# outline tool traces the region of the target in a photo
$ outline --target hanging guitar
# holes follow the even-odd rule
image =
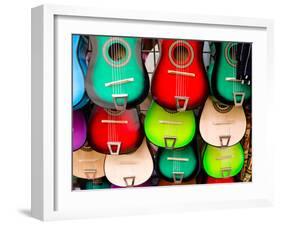
[[[206,98],[208,91],[208,84],[203,64],[202,55],[203,42],[199,41],[175,40],[162,40],[160,46],[161,54],[159,62],[152,79],[151,91],[154,100],[163,107],[171,110],[184,111],[188,109],[192,109],[198,107]]]
[[[231,146],[239,142],[243,137],[245,133],[246,127],[246,119],[244,111],[242,106],[225,105],[213,100],[209,97],[206,101],[200,118],[199,127],[200,133],[202,137],[205,142],[214,146],[218,146],[222,147]]]
[[[163,148],[171,149],[183,147],[189,144],[192,140],[195,134],[196,128],[196,122],[194,113],[192,110],[181,112],[170,112],[164,109],[159,105],[155,102],[152,103],[148,111],[147,111],[144,123],[144,127],[145,133],[149,141],[156,145],[160,147],[165,147]]]
[[[87,133],[87,129],[86,120],[83,112],[79,110],[75,110],[77,111],[73,111],[72,122],[72,150],[74,151],[78,149],[83,146],[86,140]]]
[[[133,107],[143,101],[147,95],[149,90],[149,79],[141,58],[141,39],[138,38],[97,36],[90,36],[90,42],[93,49],[92,56],[90,61],[85,84],[88,95],[92,101],[101,107],[123,111],[127,108]]]
[[[141,145],[144,135],[143,131],[139,117],[138,111],[134,108],[123,111],[118,111],[107,109],[102,108],[96,105],[93,109],[90,118],[88,125],[88,140],[90,145],[93,149],[105,154],[115,154],[115,155],[128,153],[134,151]]]
[[[88,48],[88,40],[86,36],[77,35],[73,35],[72,38],[72,67],[73,89],[73,98],[72,103],[74,110],[76,110],[83,107],[84,105],[88,103],[89,99],[86,93],[84,82],[87,71],[87,67],[86,56]]]
[[[237,79],[242,81],[240,82],[243,84],[251,85],[252,73],[252,44],[250,43],[239,43],[237,46]]]
[[[163,178],[168,181],[173,182],[176,184],[181,184],[182,182],[190,180],[196,171],[198,167],[198,161],[194,148],[190,145],[179,150],[175,149],[168,149],[160,148],[158,152],[158,170]]]
[[[73,153],[73,175],[79,178],[87,179],[90,180],[95,181],[95,180],[105,176],[104,172],[104,168],[105,154],[103,154],[99,153],[92,149],[86,144],[85,146],[78,150],[74,152]]]
[[[240,106],[245,102],[248,101],[251,95],[251,87],[247,84],[242,84],[242,81],[239,79],[237,79],[237,48],[238,43],[234,42],[215,42],[216,54],[216,58],[213,70],[212,69],[211,82],[212,92],[216,99],[225,104]]]
[[[210,176],[216,178],[224,178],[236,176],[241,170],[243,166],[244,162],[244,151],[242,145],[239,143],[235,144],[235,145],[227,147],[217,147],[210,145],[209,144],[205,145],[203,152],[203,167],[206,173]]]
[[[154,166],[152,157],[149,150],[147,146],[146,139],[143,139],[141,146],[134,152],[129,154],[119,155],[108,155],[106,156],[104,168],[107,179],[113,184],[120,187],[131,187],[140,185],[146,182],[152,175]]]

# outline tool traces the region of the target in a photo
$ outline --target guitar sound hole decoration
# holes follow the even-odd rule
[[[219,183],[252,182],[252,126],[251,117],[252,45],[248,43],[226,42],[214,42],[201,40],[161,39],[134,37],[116,37],[96,35],[84,35],[74,34],[72,38],[72,97],[72,150],[68,151],[72,158],[72,190],[87,190],[144,187],[171,186]]]

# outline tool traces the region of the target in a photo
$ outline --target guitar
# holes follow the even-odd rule
[[[244,162],[244,151],[242,145],[239,143],[236,144],[228,147],[218,147],[212,146],[208,144],[205,146],[203,154],[203,167],[207,174],[208,175],[215,178],[223,178],[232,177],[238,174],[241,170],[243,166]]]
[[[78,110],[74,111],[73,110],[72,121],[72,150],[74,151],[78,149],[83,146],[86,140],[87,133],[87,129],[86,120],[84,115],[82,111]]]
[[[220,102],[231,105],[234,104],[237,106],[240,106],[250,98],[251,94],[251,87],[247,84],[242,84],[242,81],[239,79],[237,79],[237,44],[239,43],[233,42],[215,42],[216,54],[217,54],[216,59],[212,73],[211,78],[211,85],[213,94]]]
[[[139,117],[138,111],[134,108],[123,111],[118,111],[107,109],[102,108],[96,105],[93,109],[91,113],[90,119],[88,125],[88,140],[90,145],[93,149],[105,154],[110,154],[114,155],[123,154],[135,151],[141,144],[143,139],[144,135],[141,123]]]
[[[143,139],[141,146],[134,152],[129,154],[119,155],[108,155],[106,156],[104,168],[107,179],[113,184],[120,187],[131,187],[140,185],[146,182],[152,175],[154,166],[152,157],[146,143],[146,139]]]
[[[159,62],[152,79],[151,92],[154,100],[160,105],[167,109],[180,111],[184,111],[198,107],[205,99],[208,93],[208,84],[203,64],[202,54],[203,42],[199,41],[173,40],[161,40],[161,54]]]
[[[234,177],[220,178],[215,178],[208,176],[206,182],[206,184],[210,184],[225,183],[231,183],[235,182]]]
[[[143,101],[147,95],[149,90],[149,79],[141,58],[141,39],[137,38],[97,36],[90,36],[90,41],[93,48],[92,56],[90,61],[85,84],[88,95],[92,101],[101,107],[123,111],[127,108],[133,107]]]
[[[251,84],[252,72],[252,44],[250,43],[239,43],[237,47],[237,57],[238,55],[237,62],[237,79],[241,80],[242,84],[246,83],[246,84],[250,85]]]
[[[158,146],[163,147],[167,149],[173,149],[183,147],[189,144],[192,140],[195,134],[196,128],[196,122],[194,113],[192,110],[181,112],[170,112],[164,109],[159,105],[155,102],[152,103],[148,111],[147,111],[144,123],[144,127],[145,133],[149,141]]]
[[[189,145],[180,150],[174,149],[165,149],[161,148],[158,152],[158,169],[161,175],[164,179],[168,181],[173,182],[176,184],[180,184],[184,181],[188,181],[194,174],[195,173],[198,166],[198,160],[195,151],[191,145]]]
[[[86,145],[72,154],[73,160],[73,175],[77,177],[94,181],[97,179],[105,176],[104,169],[105,154],[103,154],[99,153],[92,149],[86,144]]]
[[[111,188],[111,185],[108,180],[104,177],[102,178],[101,178],[94,180],[95,181],[90,180],[85,183],[85,188],[86,190],[99,189]]]
[[[218,146],[222,147],[231,146],[239,142],[243,137],[245,133],[246,127],[246,119],[244,111],[242,106],[235,106],[225,105],[220,103],[216,101],[212,101],[211,96],[206,100],[200,119],[199,126],[199,130],[202,137],[205,142],[214,146]]]
[[[73,88],[73,101],[72,103],[74,110],[81,108],[86,104],[87,104],[89,100],[85,90],[84,80],[87,72],[87,67],[86,57],[88,46],[88,40],[86,36],[77,35],[73,35],[72,38],[72,66]]]

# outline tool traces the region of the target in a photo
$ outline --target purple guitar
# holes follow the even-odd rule
[[[85,117],[82,111],[78,110],[74,111],[73,112],[73,116],[72,121],[73,119],[72,126],[72,131],[73,135],[72,140],[72,149],[73,151],[77,150],[83,146],[86,140],[86,138],[87,130]]]

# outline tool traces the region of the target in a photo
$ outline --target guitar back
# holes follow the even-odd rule
[[[208,92],[208,84],[203,63],[202,54],[203,42],[199,41],[171,40],[162,40],[161,45],[161,56],[158,64],[153,76],[151,90],[153,98],[157,103],[164,107],[172,110],[183,111],[195,108],[201,104],[205,99]]]
[[[223,105],[217,102],[212,101],[210,96],[206,101],[200,118],[199,127],[200,133],[204,141],[214,146],[231,146],[239,142],[243,137],[245,133],[246,127],[246,119],[244,111],[242,106],[229,106]]]
[[[218,147],[212,146],[208,144],[205,147],[203,155],[203,167],[207,174],[212,177],[217,178],[224,178],[236,176],[241,170],[243,166],[244,162],[244,151],[242,145],[239,143],[229,147]]]
[[[105,174],[109,181],[113,184],[122,187],[128,187],[137,186],[144,183],[151,177],[153,170],[153,160],[149,150],[146,143],[146,139],[144,139],[141,145],[138,150],[133,153],[121,155],[106,155],[104,170],[105,168]]]
[[[147,96],[149,88],[149,80],[141,58],[141,40],[137,38],[124,38],[101,36],[90,36],[90,41],[93,48],[93,53],[89,65],[89,67],[86,79],[86,88],[88,95],[93,102],[102,107],[120,110],[124,110],[128,107],[132,107],[142,102],[145,97]]]
[[[236,53],[238,44],[234,42],[221,42],[216,44],[216,48],[217,56],[212,76],[212,89],[216,98],[220,101],[226,104],[230,104],[241,105],[250,98],[251,94],[251,87],[246,84],[242,84],[241,80],[237,79],[237,66]]]
[[[188,111],[181,112],[171,113],[165,110],[155,102],[152,102],[151,106],[147,112],[144,123],[144,127],[145,133],[148,139],[154,144],[160,147],[171,148],[169,149],[179,148],[185,146],[191,142],[195,134],[196,128],[196,122],[194,114],[192,110]]]
[[[102,153],[107,154],[122,154],[129,153],[134,151],[141,145],[144,135],[143,131],[137,110],[134,108],[121,112],[105,109],[98,106],[95,106],[92,111],[90,119],[88,126],[88,136],[89,144],[96,150]]]
[[[167,180],[179,184],[185,181],[189,180],[194,173],[197,168],[198,164],[198,160],[194,150],[192,146],[190,145],[181,150],[163,149],[163,148],[158,151],[159,155],[158,160],[158,168],[161,175],[163,177]]]
[[[104,167],[105,155],[97,152],[90,148],[86,146],[82,148],[73,153],[73,175],[79,178],[94,180],[105,176],[104,171]]]
[[[86,120],[84,115],[82,111],[78,110],[74,111],[73,110],[72,127],[72,150],[74,151],[78,149],[83,146],[86,140],[87,133],[87,129]]]

